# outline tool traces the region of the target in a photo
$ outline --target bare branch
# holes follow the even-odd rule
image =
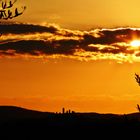
[[[0,19],[6,20],[14,18],[23,14],[26,8],[25,6],[21,8],[23,9],[20,11],[17,7],[13,10],[12,11],[14,4],[18,1],[16,0],[12,1],[12,0],[7,1],[9,2],[1,0],[2,2],[1,3],[0,10],[1,8],[0,13]]]
[[[13,7],[13,6],[17,1],[18,0],[14,0],[12,3],[12,0],[10,0],[9,3],[5,1],[2,1],[2,7],[1,5],[2,9],[7,9]]]
[[[140,107],[138,103],[137,105],[137,109],[140,113]]]
[[[140,76],[139,75],[135,73],[135,79],[136,81],[139,85],[140,87]]]

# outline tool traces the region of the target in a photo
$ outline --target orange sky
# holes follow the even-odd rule
[[[140,102],[140,88],[135,81],[134,76],[134,72],[140,73],[139,62],[132,62],[134,63],[124,62],[120,64],[114,60],[103,60],[81,61],[74,59],[67,58],[53,59],[46,61],[42,59],[16,58],[0,58],[0,105],[15,105],[38,110],[49,111],[61,111],[62,106],[63,107],[77,111],[83,111],[105,113],[128,113],[136,111],[136,104]],[[27,8],[26,12],[15,20],[17,21],[36,24],[47,23],[52,23],[57,24],[64,28],[84,30],[99,27],[107,28],[114,27],[120,27],[124,26],[139,27],[140,23],[139,7],[140,1],[138,0],[120,0],[116,1],[112,0],[73,0],[69,1],[61,0],[40,0],[40,2],[29,0],[19,0],[18,6],[26,4]]]
[[[59,61],[53,62],[55,61],[44,63],[43,61],[31,60],[13,60],[1,59],[0,62],[1,67],[0,74],[0,83],[1,87],[0,89],[1,95],[1,99],[0,103],[3,105],[16,105],[25,107],[35,109],[50,111],[60,111],[62,106],[78,111],[90,111],[103,112],[124,113],[136,111],[135,105],[140,102],[139,101],[140,96],[139,91],[140,90],[134,79],[134,72],[139,72],[139,64],[132,64],[128,63],[122,64],[113,63],[99,61],[95,62],[94,61],[88,62],[70,61],[72,60]]]
[[[24,15],[18,18],[18,21],[29,22],[38,23],[42,23],[46,22],[59,24],[60,26],[69,28],[80,29],[88,29],[96,27],[100,27],[129,26],[135,26],[139,27],[140,23],[140,13],[139,15],[140,9],[139,10],[140,1],[138,0],[86,0],[72,0],[68,1],[64,0],[40,0],[39,2],[34,0],[19,0],[18,4],[20,5],[24,5],[25,4],[28,8],[24,14]]]

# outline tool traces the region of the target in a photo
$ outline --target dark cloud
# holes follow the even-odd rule
[[[38,40],[23,40],[21,41],[11,42],[5,43],[0,45],[0,51],[6,52],[8,50],[14,50],[12,51],[16,54],[22,54],[39,55],[43,54],[50,55],[57,54],[72,55],[75,51],[76,47],[75,46],[76,42],[71,40],[65,41],[67,40],[63,41],[58,41],[50,42]]]
[[[98,35],[100,36],[99,38],[95,38],[94,36],[90,34],[86,34],[84,35],[84,39],[86,43],[102,44],[109,44],[107,45],[119,42],[127,42],[131,40],[135,37],[136,38],[140,38],[140,31],[139,29],[127,28],[118,28],[116,29],[111,29],[99,30]]]
[[[86,58],[95,59],[116,59],[120,60],[121,57],[126,59],[135,59],[139,57],[140,52],[139,48],[135,48],[130,45],[130,42],[135,39],[140,39],[140,29],[128,28],[105,29],[97,29],[89,31],[79,31],[64,29],[51,25],[46,26],[26,24],[13,24],[0,24],[1,33],[4,33],[1,38],[0,47],[0,56],[14,56],[18,55],[23,57],[25,55],[38,56],[42,55],[46,56],[61,55],[69,57],[70,56],[76,58],[83,58],[88,59]]]
[[[57,32],[57,28],[54,26],[47,26],[49,27],[45,26],[36,25],[28,24],[24,24],[12,23],[8,24],[10,23],[4,24],[6,23],[1,23],[0,26],[0,33],[5,34],[10,34],[8,33],[15,34],[25,34],[34,33],[39,32],[37,33],[42,33],[46,32],[53,33]]]

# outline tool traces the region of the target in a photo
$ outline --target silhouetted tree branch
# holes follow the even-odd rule
[[[16,0],[9,0],[8,2],[6,1],[0,0],[0,19],[6,20],[14,18],[20,15],[22,15],[26,8],[26,6],[21,7],[21,10],[19,10],[16,6],[14,9],[14,4],[18,1]]]
[[[135,77],[136,81],[139,85],[140,87],[140,76],[139,75],[135,73]]]
[[[137,109],[140,113],[140,107],[138,103],[137,105]]]
[[[140,76],[139,75],[135,73],[135,78],[136,82],[139,84],[140,87]],[[140,107],[138,103],[137,105],[137,109],[140,113]]]

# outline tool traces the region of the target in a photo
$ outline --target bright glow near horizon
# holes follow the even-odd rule
[[[131,46],[136,48],[139,47],[140,47],[140,40],[133,40],[130,44]]]

